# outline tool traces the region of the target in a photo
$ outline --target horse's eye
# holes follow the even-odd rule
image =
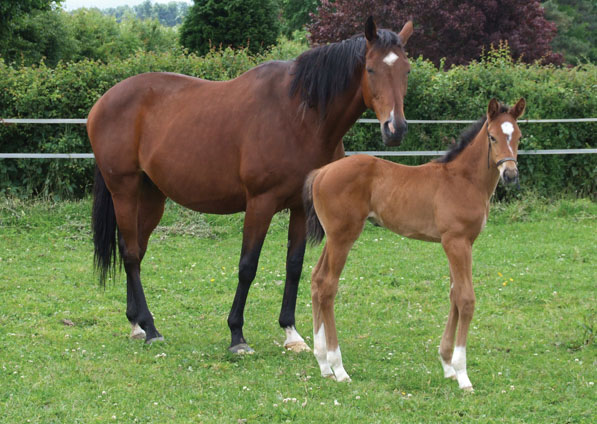
[[[495,143],[497,140],[491,135],[489,135],[489,137],[491,141],[491,142]]]
[[[367,68],[367,72],[371,74],[375,72],[374,71],[372,68]]]

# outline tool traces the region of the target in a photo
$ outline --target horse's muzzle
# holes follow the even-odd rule
[[[382,139],[385,145],[390,147],[395,146],[399,146],[403,138],[406,134],[408,130],[408,126],[406,120],[403,119],[397,123],[395,119],[388,119],[382,126]]]
[[[505,184],[511,184],[515,183],[518,184],[519,179],[518,175],[518,171],[517,168],[506,168],[503,173],[502,177]]]

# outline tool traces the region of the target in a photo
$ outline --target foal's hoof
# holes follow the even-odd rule
[[[244,343],[240,343],[240,344],[233,346],[229,347],[229,351],[234,354],[240,354],[238,355],[247,354],[252,354],[256,352],[251,348],[250,348],[248,344]]]
[[[149,345],[155,342],[157,342],[164,341],[164,337],[160,335],[157,336],[146,340],[145,343]]]
[[[297,341],[295,342],[291,342],[284,345],[284,349],[290,350],[296,353],[305,352],[310,352],[311,350],[309,346],[303,341]]]
[[[466,387],[462,387],[461,390],[463,390],[464,393],[474,393],[474,390],[472,386],[468,386]]]

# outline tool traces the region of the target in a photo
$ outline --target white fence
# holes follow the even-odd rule
[[[0,159],[89,159],[95,156],[91,153],[0,153]],[[4,119],[0,118],[0,124],[86,124],[87,119]],[[445,151],[351,151],[345,153],[349,155],[362,153],[377,156],[439,156],[447,152]],[[597,149],[555,149],[551,150],[519,150],[517,154],[524,155],[546,155],[569,154],[597,154]],[[551,123],[566,123],[597,122],[597,118],[576,118],[572,119],[523,119],[518,121],[519,124],[534,123],[532,124]],[[476,122],[475,120],[408,120],[408,124],[468,124]],[[359,119],[356,123],[373,124],[378,124],[380,122],[376,119]]]

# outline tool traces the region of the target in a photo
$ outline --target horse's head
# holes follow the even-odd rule
[[[503,113],[500,113],[500,106],[496,99],[493,99],[489,102],[487,114],[487,132],[489,147],[489,158],[497,167],[500,173],[500,178],[506,183],[518,182],[517,158],[518,146],[521,135],[520,129],[517,124],[517,120],[524,112],[526,103],[523,97],[515,105]]]
[[[407,88],[407,82],[410,65],[404,47],[413,31],[413,25],[411,21],[407,22],[398,35],[398,41],[395,34],[389,31],[379,32],[372,17],[368,17],[365,28],[366,46],[365,65],[361,82],[364,101],[367,107],[373,109],[380,123],[382,136],[385,146],[399,146],[407,130],[407,124],[404,114],[403,106]]]

